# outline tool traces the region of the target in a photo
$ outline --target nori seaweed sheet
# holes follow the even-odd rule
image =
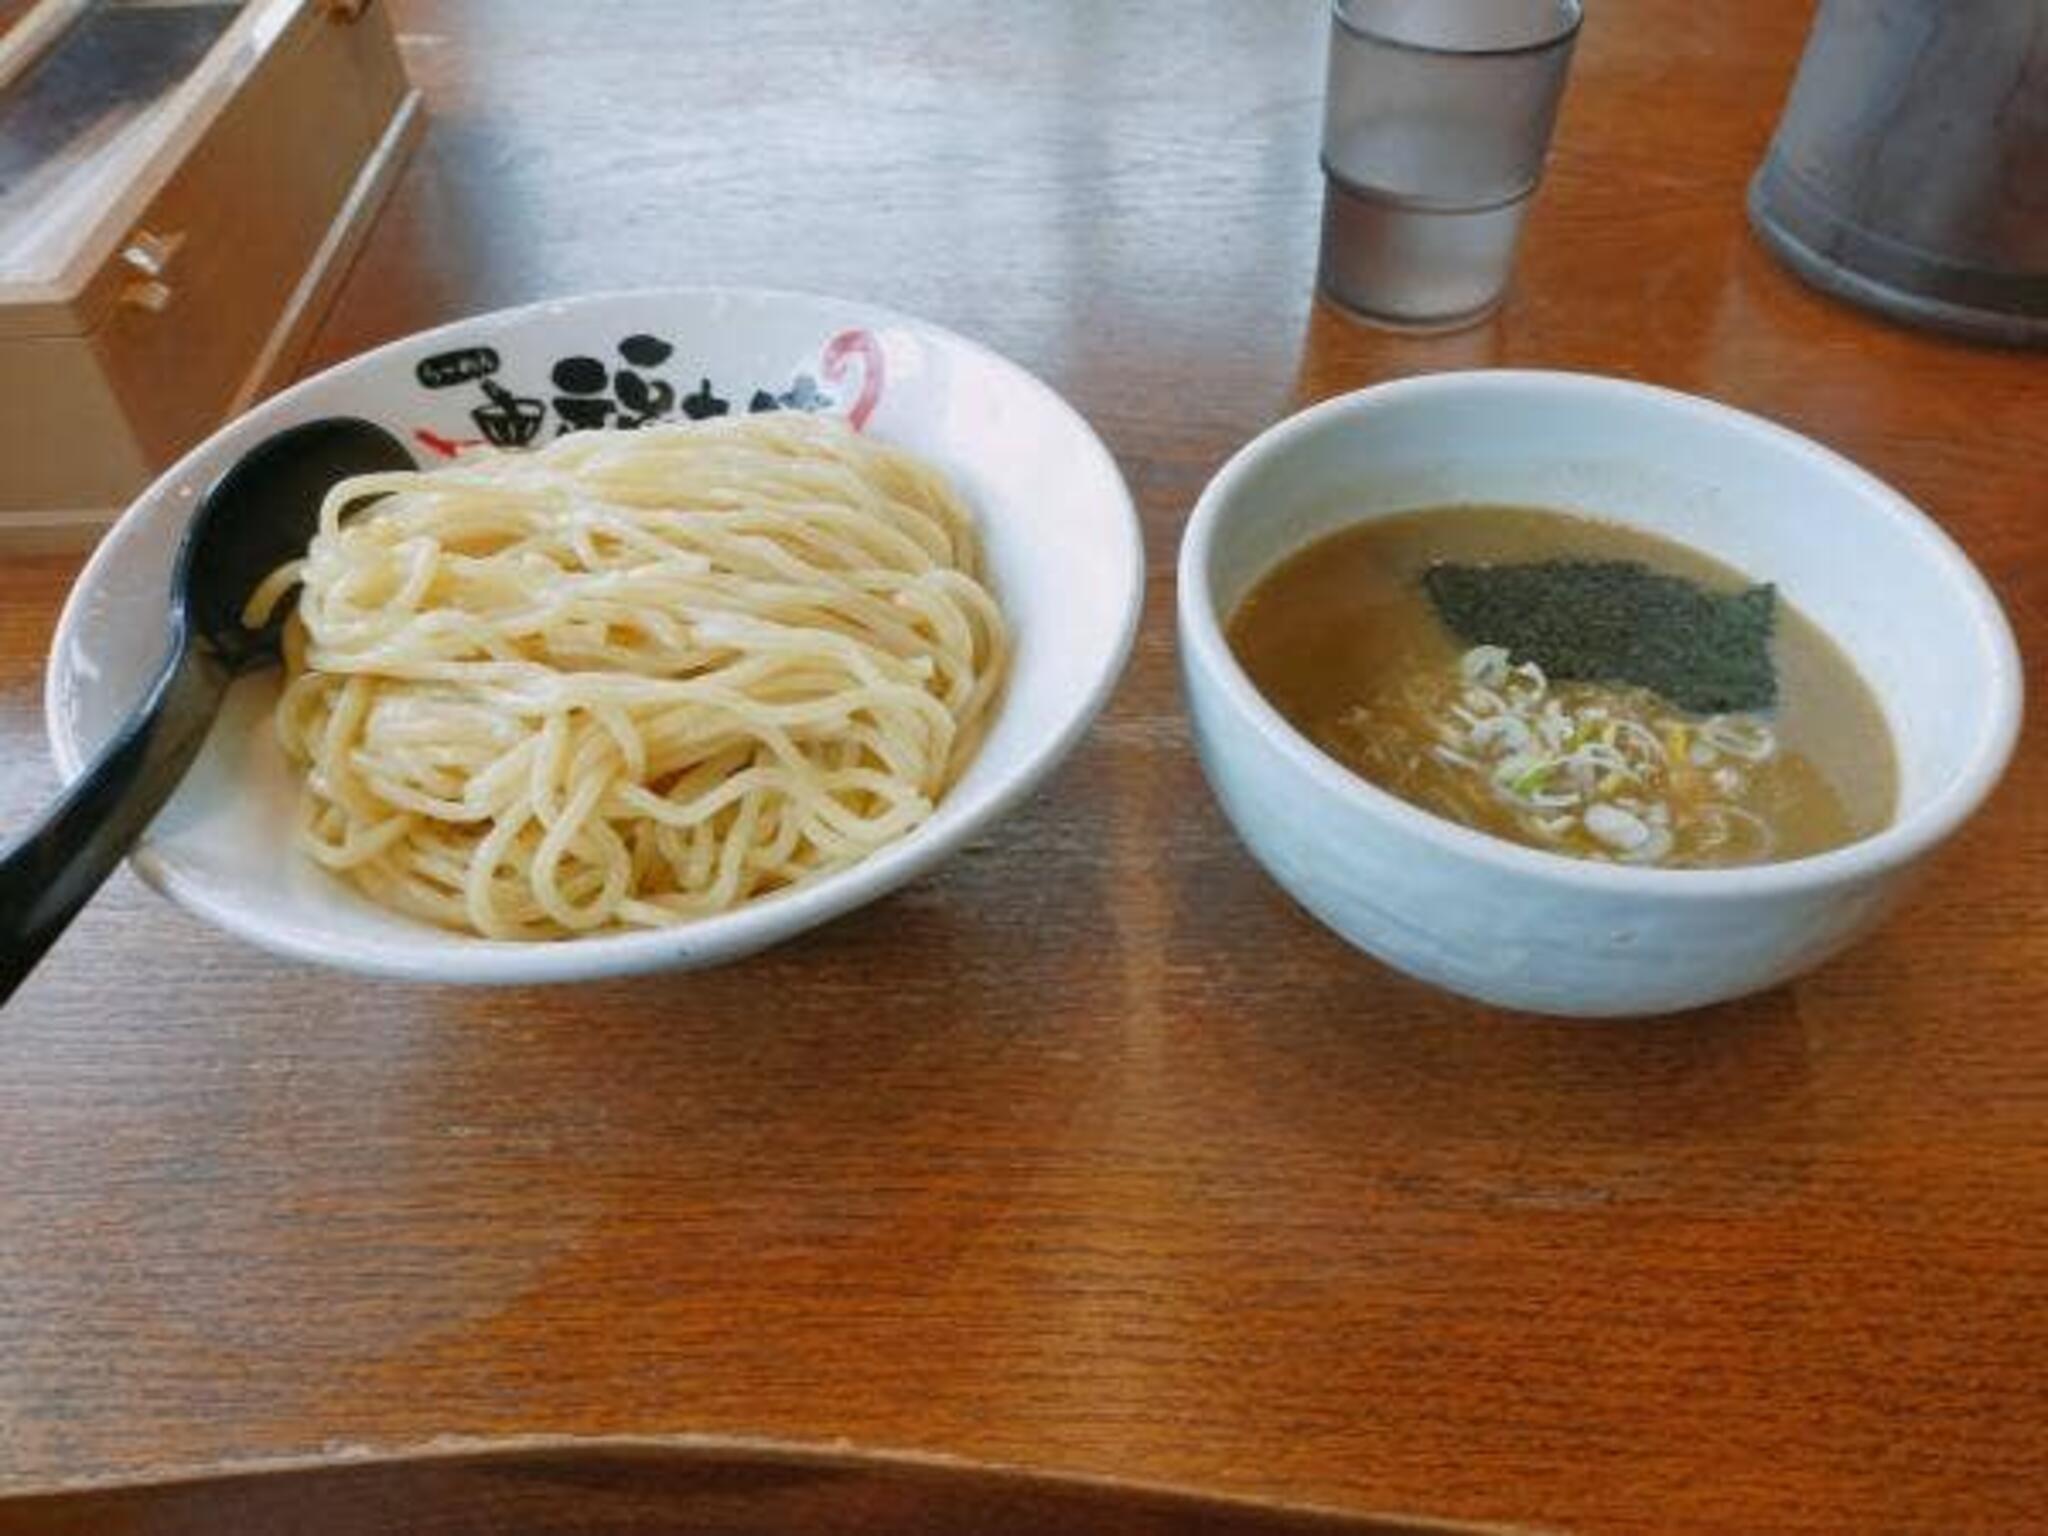
[[[1724,595],[1633,561],[1551,561],[1496,565],[1436,564],[1422,575],[1423,587],[1442,621],[1466,646],[1504,646],[1516,661],[1535,661],[1551,678],[1636,685],[1652,690],[1681,710],[1702,714],[1762,711],[1776,704],[1777,683],[1771,650],[1777,592],[1767,583]]]

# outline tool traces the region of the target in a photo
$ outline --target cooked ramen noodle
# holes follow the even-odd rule
[[[540,939],[698,919],[846,868],[922,824],[964,769],[987,728],[1010,654],[1005,621],[983,577],[973,516],[937,470],[830,418],[783,412],[704,424],[569,435],[536,452],[479,454],[433,472],[362,475],[332,489],[307,556],[275,571],[249,603],[255,617],[298,586],[276,723],[287,756],[304,771],[298,843],[382,904],[429,921],[498,939]]]

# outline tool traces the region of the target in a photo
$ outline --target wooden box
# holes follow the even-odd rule
[[[0,548],[81,541],[106,524],[155,474],[219,423],[287,375],[419,124],[418,95],[407,85],[381,0],[42,0],[20,13],[0,44]]]

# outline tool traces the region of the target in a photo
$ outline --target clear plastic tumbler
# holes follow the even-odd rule
[[[1524,213],[1539,182],[1582,13],[1580,0],[1334,0],[1322,156],[1326,182],[1319,281],[1329,298],[1364,319],[1402,329],[1451,329],[1481,320],[1498,305],[1507,285]]]

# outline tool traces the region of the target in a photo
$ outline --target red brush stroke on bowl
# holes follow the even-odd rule
[[[861,385],[846,418],[856,430],[862,430],[879,402],[884,383],[884,365],[881,344],[871,332],[862,329],[842,332],[831,339],[824,348],[821,359],[822,370],[827,380],[836,383],[845,378],[850,360],[857,357],[861,364]]]
[[[426,428],[415,428],[414,437],[432,452],[441,457],[455,459],[464,449],[484,445],[482,439],[448,439]]]

